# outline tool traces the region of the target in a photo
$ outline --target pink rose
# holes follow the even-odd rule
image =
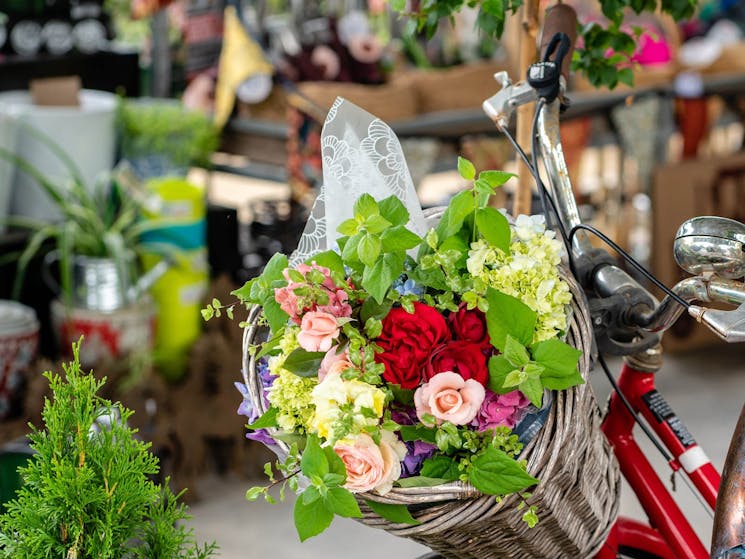
[[[476,427],[478,431],[483,431],[497,427],[502,426],[513,428],[522,417],[526,408],[530,402],[519,390],[515,390],[503,395],[499,395],[489,390],[488,389],[484,400],[478,413],[471,424]]]
[[[345,440],[336,443],[334,450],[344,463],[347,473],[346,488],[353,493],[359,493],[373,490],[377,493],[384,494],[390,491],[393,484],[401,475],[401,461],[406,455],[406,447],[392,432],[383,430],[381,434],[381,441],[379,447],[369,435],[362,433],[351,441]]]
[[[320,364],[318,375],[318,381],[321,382],[334,364],[339,361],[345,362],[349,362],[348,347],[341,351],[339,350],[339,346],[335,345],[327,352]]]
[[[417,415],[424,424],[422,417],[426,414],[434,416],[439,424],[446,421],[456,425],[464,425],[470,423],[478,413],[485,396],[485,387],[477,381],[472,379],[464,380],[462,376],[450,371],[435,374],[429,381],[418,388],[414,395],[414,399]]]
[[[339,336],[340,330],[335,317],[328,313],[316,311],[312,311],[305,314],[302,319],[300,327],[302,329],[298,335],[298,342],[303,349],[310,352],[322,351],[326,352],[330,350],[333,340]]]

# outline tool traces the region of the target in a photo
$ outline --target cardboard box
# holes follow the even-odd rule
[[[652,232],[653,236],[652,259],[652,271],[665,285],[672,286],[689,275],[675,264],[673,256],[673,244],[675,235],[679,227],[685,220],[702,215],[715,215],[745,221],[745,153],[726,157],[685,161],[659,167],[654,174],[652,193],[653,209]],[[689,317],[684,316],[664,335],[663,344],[666,349],[674,351],[694,349],[723,343],[703,325],[697,323]]]

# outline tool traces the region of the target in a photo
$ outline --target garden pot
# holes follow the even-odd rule
[[[134,283],[132,276],[132,267],[129,262],[119,262],[115,259],[73,255],[72,260],[72,283],[68,303],[71,307],[93,311],[110,312],[127,307],[137,302],[140,298],[171,266],[167,260],[162,260]],[[55,249],[45,256],[42,272],[48,286],[59,295],[62,291],[61,287],[53,277],[51,271],[51,266],[61,258],[59,252]]]
[[[154,315],[151,301],[145,299],[137,303],[109,312],[81,308],[69,307],[59,300],[53,300],[51,307],[52,322],[62,354],[68,355],[73,344],[83,336],[84,340],[81,346],[80,359],[84,366],[94,367],[102,362],[131,357],[137,354],[146,354],[151,351],[154,331]]]
[[[19,121],[33,127],[47,136],[64,150],[78,167],[86,188],[92,190],[96,180],[102,173],[109,172],[113,166],[115,153],[115,130],[116,96],[110,93],[91,90],[81,90],[79,106],[38,106],[33,104],[29,93],[25,91],[13,91],[0,93],[0,112],[12,111]],[[11,214],[25,216],[48,221],[58,220],[61,216],[54,203],[31,177],[17,170],[13,183]],[[69,172],[59,158],[22,126],[18,130],[16,155],[24,159],[55,184],[64,184],[69,181]]]
[[[13,301],[0,300],[0,419],[5,419],[11,417],[21,410],[22,390],[25,383],[25,376],[36,355],[39,339],[39,324],[33,309]]]

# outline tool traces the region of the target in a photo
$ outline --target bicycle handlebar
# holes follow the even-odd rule
[[[569,69],[577,34],[577,15],[575,10],[570,6],[566,4],[557,4],[547,12],[543,27],[540,50],[542,60],[546,59],[548,48],[558,33],[563,33],[569,40],[569,50],[563,58],[561,65],[561,74],[567,82],[569,78]]]
[[[502,86],[501,90],[483,103],[483,109],[501,130],[507,132],[511,116],[518,106],[542,99],[536,125],[536,133],[560,222],[565,231],[573,230],[582,224],[566,165],[559,132],[559,110],[563,103],[564,71],[571,56],[564,56],[560,75],[555,64],[547,59],[565,38],[557,37],[553,31],[576,34],[576,15],[571,7],[561,4],[554,7],[547,16],[542,46],[544,61],[536,64],[528,72],[528,81],[513,84],[505,71],[493,76]],[[607,300],[604,307],[600,303],[600,312],[606,311],[609,304],[616,305],[610,315],[614,323],[605,332],[621,333],[617,339],[610,339],[607,345],[621,355],[633,353],[649,347],[659,340],[654,334],[669,328],[686,308],[669,295],[660,303],[635,280],[624,271],[608,261],[607,252],[600,253],[592,247],[585,232],[580,230],[573,235],[571,250],[576,260],[584,260],[586,268],[590,271],[580,283]],[[742,305],[738,309],[731,311],[719,311],[688,305],[689,313],[727,341],[745,341],[745,284],[705,275],[683,281],[675,287],[675,292],[688,302],[695,301],[709,302],[720,301]],[[549,78],[555,80],[555,84],[549,84]],[[636,342],[634,332],[638,334]]]

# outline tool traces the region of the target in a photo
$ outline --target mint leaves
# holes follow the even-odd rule
[[[542,407],[543,389],[562,390],[584,382],[577,368],[581,352],[556,338],[532,344],[532,340],[537,314],[519,300],[489,287],[486,296],[489,306],[486,316],[488,330],[492,344],[501,351],[501,355],[491,357],[488,364],[489,372],[489,387],[492,391],[502,394],[518,389],[537,407]]]
[[[479,490],[484,493],[494,495],[504,495],[525,490],[539,482],[527,473],[525,468],[504,452],[495,448],[489,448],[473,460],[468,473],[470,482]]]
[[[403,273],[406,256],[406,251],[416,247],[421,243],[422,239],[404,227],[409,219],[409,214],[404,205],[397,197],[392,196],[378,202],[368,194],[363,194],[356,202],[354,208],[354,217],[343,222],[337,229],[343,236],[337,241],[342,250],[341,258],[354,271],[353,278],[358,280],[362,287],[378,304],[382,304],[391,285]]]
[[[286,284],[282,274],[288,265],[288,260],[286,256],[277,252],[267,263],[261,275],[247,282],[240,288],[230,293],[236,297],[245,304],[257,304],[263,306],[263,312],[273,332],[277,332],[283,328],[289,317],[280,307],[274,297],[274,288]]]
[[[362,514],[354,495],[342,486],[346,480],[346,470],[344,464],[331,447],[321,447],[318,437],[311,435],[308,439],[300,463],[302,473],[312,483],[299,495],[294,508],[294,521],[300,540],[303,541],[324,531],[331,523],[335,515],[352,518],[361,518]]]

